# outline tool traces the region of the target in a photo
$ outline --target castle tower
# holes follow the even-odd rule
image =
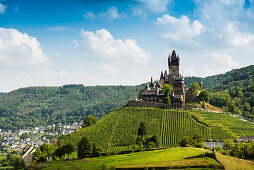
[[[200,84],[200,89],[202,92],[203,88],[203,83],[201,79]]]
[[[171,56],[169,54],[168,63],[169,71],[169,75],[171,75],[173,77],[178,77],[179,75],[179,70],[180,58],[178,54],[177,56],[175,50],[173,50]]]
[[[161,70],[160,83],[160,88],[163,88],[165,80],[164,82],[164,79],[163,72]]]

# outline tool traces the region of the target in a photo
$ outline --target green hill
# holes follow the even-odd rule
[[[254,135],[254,124],[240,120],[241,119],[224,114],[205,112],[194,112],[179,110],[156,109],[152,108],[141,108],[123,107],[116,110],[104,118],[100,120],[94,125],[85,129],[81,129],[77,132],[68,135],[64,143],[72,143],[75,147],[84,135],[90,140],[90,141],[98,146],[103,148],[104,152],[115,153],[132,150],[132,147],[136,141],[140,121],[144,121],[146,125],[148,135],[158,135],[161,147],[178,146],[181,139],[185,136],[193,136],[196,134],[200,135],[205,139],[234,139],[242,135]]]
[[[238,69],[234,69],[223,74],[221,74],[205,77],[206,78],[191,76],[185,77],[185,85],[188,86],[193,82],[200,82],[202,79],[203,84],[206,89],[215,90],[215,91],[223,87],[223,89],[225,89],[224,87],[238,86],[249,85],[253,83],[254,79],[254,65],[252,65]]]
[[[39,125],[43,125],[51,123],[69,123],[82,121],[87,115],[91,114],[100,118],[103,114],[107,114],[115,108],[118,108],[126,104],[127,101],[131,98],[135,98],[139,90],[143,86],[96,86],[86,87],[82,85],[66,85],[62,87],[31,87],[18,89],[2,95],[0,95],[0,129],[12,129],[25,128],[29,126],[33,127]]]
[[[103,114],[108,114],[116,108],[123,106],[131,98],[133,99],[137,97],[139,89],[143,89],[144,85],[132,86],[91,86],[87,87],[82,85],[67,85],[60,87],[33,87],[23,88],[6,93],[0,93],[0,128],[5,130],[8,129],[12,129],[25,128],[29,126],[33,127],[41,124],[43,125],[53,123],[71,123],[75,121],[82,121],[87,115],[91,114],[99,118],[101,118]],[[242,115],[250,119],[254,119],[254,85],[253,81],[254,75],[254,65],[233,70],[226,73],[204,78],[196,77],[186,77],[185,82],[186,86],[195,81],[199,82],[201,80],[203,81],[205,89],[210,92],[210,103],[218,107],[224,107],[225,111],[233,103],[236,107],[235,113]]]

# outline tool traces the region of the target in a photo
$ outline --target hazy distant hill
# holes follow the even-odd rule
[[[86,87],[82,85],[66,85],[62,87],[33,87],[23,88],[6,93],[0,93],[0,128],[5,129],[15,129],[42,124],[55,123],[59,122],[66,123],[83,120],[87,115],[92,114],[98,117],[110,113],[114,109],[124,105],[131,98],[136,98],[139,90],[144,88],[144,85],[132,86],[94,86]],[[221,107],[226,107],[232,103],[236,105],[239,111],[244,114],[244,116],[252,118],[254,114],[254,86],[253,82],[254,74],[254,65],[253,65],[239,69],[236,69],[226,73],[204,78],[194,77],[185,77],[185,83],[187,86],[194,81],[200,82],[202,80],[206,89],[214,94],[210,100],[212,104]],[[230,94],[226,89],[231,89]]]

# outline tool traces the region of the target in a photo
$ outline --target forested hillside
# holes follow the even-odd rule
[[[33,126],[59,122],[64,123],[79,122],[83,120],[87,115],[91,114],[100,118],[104,114],[110,113],[114,108],[118,108],[125,104],[131,98],[136,98],[139,89],[143,88],[142,85],[138,86],[100,86],[86,87],[82,85],[66,85],[62,87],[32,87],[19,89],[0,96],[0,129],[15,129]]]
[[[56,123],[60,122],[64,123],[68,123],[76,121],[82,121],[87,115],[91,114],[96,116],[99,118],[104,114],[110,113],[114,108],[118,108],[124,105],[131,98],[133,99],[137,97],[139,89],[143,89],[144,85],[132,86],[94,86],[86,87],[82,85],[66,85],[62,87],[32,87],[19,89],[8,93],[0,93],[0,129],[14,129],[43,124]],[[242,115],[250,119],[254,119],[254,65],[233,70],[224,74],[210,76],[205,78],[193,77],[185,77],[185,83],[187,87],[193,82],[198,82],[203,81],[204,87],[210,94],[210,103],[218,107],[222,107],[230,112]]]
[[[186,86],[193,82],[200,82],[201,79],[204,83],[204,87],[210,94],[210,103],[215,106],[220,107],[233,113],[241,115],[249,119],[254,120],[254,65],[250,65],[250,66],[239,69],[235,69],[231,71],[224,74],[217,75],[204,78],[192,77],[186,77],[185,80]]]
[[[254,65],[250,65],[250,66],[238,69],[235,69],[225,73],[226,74],[220,74],[203,78],[199,77],[185,77],[185,84],[187,87],[193,82],[198,82],[198,83],[202,80],[204,87],[210,91],[218,91],[220,90],[229,88],[233,86],[247,86],[254,83]]]

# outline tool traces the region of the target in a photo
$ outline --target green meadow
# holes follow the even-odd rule
[[[197,148],[171,148],[167,149],[150,151],[138,152],[127,154],[107,156],[106,157],[88,158],[80,160],[68,161],[57,161],[49,162],[33,166],[33,168],[42,168],[46,170],[55,169],[67,170],[68,169],[84,169],[88,170],[96,169],[127,168],[137,168],[154,167],[154,168],[158,167],[180,168],[178,167],[185,168],[190,168],[194,167],[199,168],[223,168],[221,164],[214,159],[205,155],[206,150]]]

